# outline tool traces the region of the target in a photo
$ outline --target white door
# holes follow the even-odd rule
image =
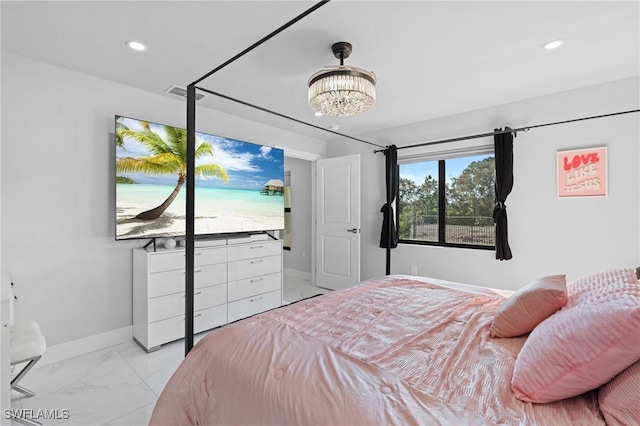
[[[360,154],[342,157],[318,160],[316,168],[317,172],[316,257],[316,285],[323,288],[334,289],[344,288],[360,282]]]

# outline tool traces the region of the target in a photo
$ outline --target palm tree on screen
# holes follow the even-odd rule
[[[134,219],[147,220],[154,220],[160,217],[175,199],[186,180],[186,165],[187,159],[186,130],[167,126],[162,126],[167,136],[166,141],[150,128],[148,122],[142,122],[142,131],[132,130],[125,127],[116,129],[116,139],[131,138],[146,147],[150,155],[145,157],[121,157],[116,160],[116,171],[126,173],[143,173],[157,175],[177,174],[177,185],[165,201],[155,208],[139,213]],[[228,183],[228,176],[225,170],[216,164],[202,164],[194,167],[195,176],[202,176],[217,177]],[[213,155],[213,148],[209,143],[205,142],[196,143],[195,159]]]
[[[125,149],[122,133],[123,130],[129,130],[127,126],[122,122],[123,117],[118,117],[116,120],[116,126],[115,139],[116,147],[122,148]]]

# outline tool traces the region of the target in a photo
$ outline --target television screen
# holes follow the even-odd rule
[[[203,133],[196,133],[195,169],[195,235],[253,232],[284,229],[284,150],[271,147]],[[186,235],[186,130],[170,126],[122,116],[115,116],[115,157],[116,239],[165,237]]]

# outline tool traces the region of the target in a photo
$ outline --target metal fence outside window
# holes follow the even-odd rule
[[[493,218],[485,216],[446,216],[445,239],[447,243],[492,246],[495,244],[495,231]],[[438,242],[438,229],[439,227],[437,215],[414,215],[409,218],[410,223],[400,223],[400,239],[409,240],[434,242]]]

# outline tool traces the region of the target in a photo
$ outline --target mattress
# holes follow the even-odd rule
[[[184,424],[363,425],[369,424],[492,425],[593,425],[604,424],[594,392],[549,404],[533,404],[517,400],[509,387],[515,359],[526,338],[489,338],[489,329],[493,316],[504,297],[499,291],[446,281],[405,276],[388,276],[363,282],[356,286],[293,304],[246,319],[211,332],[195,346],[177,370],[158,399],[150,425]]]

